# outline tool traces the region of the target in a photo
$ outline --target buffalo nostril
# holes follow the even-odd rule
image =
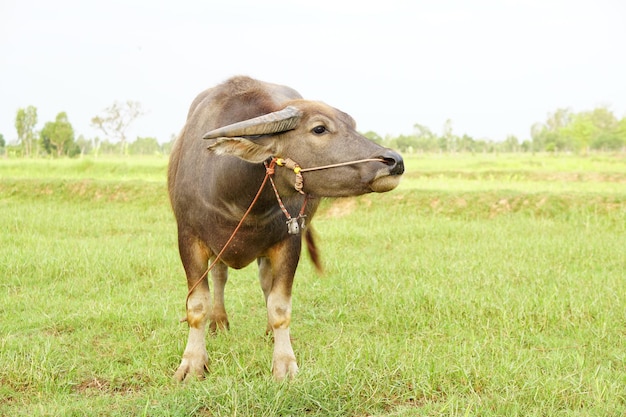
[[[404,173],[404,163],[402,158],[400,158],[396,163],[396,165],[391,169],[390,174],[393,175],[400,175]]]
[[[389,166],[390,171],[390,175],[399,175],[403,174],[404,170],[404,165],[403,158],[397,153],[392,151],[388,151],[383,155],[381,157],[385,164]]]

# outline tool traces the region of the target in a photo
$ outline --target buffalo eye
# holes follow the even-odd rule
[[[320,125],[313,128],[312,131],[315,134],[320,135],[326,132],[327,130],[325,126]]]

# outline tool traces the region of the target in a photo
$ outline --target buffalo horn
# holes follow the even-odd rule
[[[235,123],[212,130],[204,135],[202,139],[212,139],[221,137],[253,136],[284,132],[295,128],[302,114],[296,107],[289,106],[281,110],[250,119]]]

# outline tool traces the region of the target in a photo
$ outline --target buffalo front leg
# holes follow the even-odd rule
[[[291,295],[293,280],[300,253],[300,241],[299,236],[295,236],[277,245],[271,250],[268,258],[269,265],[265,264],[266,260],[262,259],[260,265],[261,282],[266,298],[268,321],[268,327],[272,330],[274,337],[274,347],[272,365],[272,372],[274,377],[279,380],[294,377],[298,370],[295,355],[290,341],[291,303]],[[271,274],[271,288],[269,284],[269,274]]]
[[[274,337],[274,347],[272,365],[272,372],[274,377],[279,380],[285,379],[287,377],[292,378],[296,375],[298,368],[295,356],[291,343],[290,337],[291,305],[291,296],[286,294],[281,290],[277,290],[271,292],[268,298],[267,308],[268,312],[268,321],[272,329]]]
[[[186,318],[189,328],[188,338],[181,362],[173,377],[180,382],[191,376],[202,378],[208,365],[208,356],[205,343],[205,333],[207,320],[209,316],[210,302],[210,295],[207,277],[204,275],[207,265],[208,253],[198,242],[188,243],[179,238],[179,248],[183,264],[187,275],[188,287],[191,292],[188,296],[186,304]]]

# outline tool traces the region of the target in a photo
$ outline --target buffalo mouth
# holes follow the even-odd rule
[[[379,193],[390,191],[397,187],[400,181],[400,175],[393,175],[386,173],[374,179],[370,185],[370,189],[374,192]]]

